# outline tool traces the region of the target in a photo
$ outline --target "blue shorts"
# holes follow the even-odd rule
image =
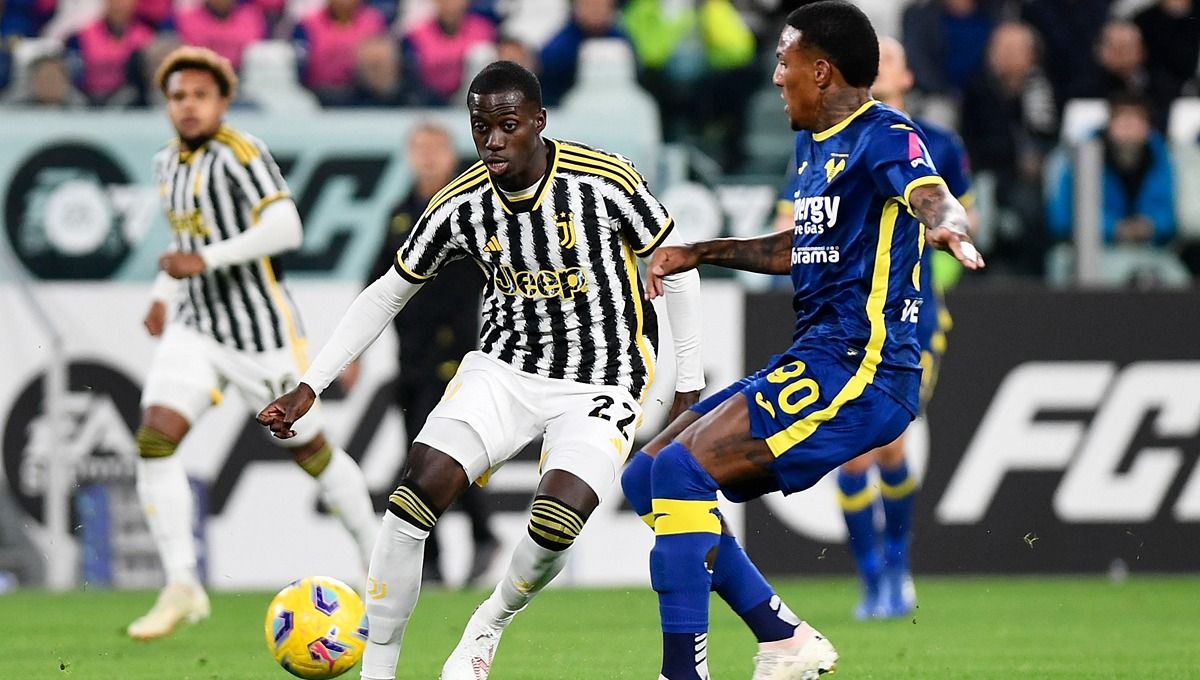
[[[776,490],[789,494],[811,487],[830,471],[861,454],[893,441],[907,428],[915,414],[885,391],[855,375],[854,371],[825,352],[792,349],[775,357],[765,368],[732,384],[693,406],[692,410],[703,416],[737,393],[743,394],[747,400],[752,437],[766,441],[776,458],[768,467],[773,477],[750,485],[721,489],[730,500],[742,502]]]

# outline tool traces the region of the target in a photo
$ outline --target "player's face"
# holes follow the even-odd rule
[[[181,140],[191,148],[217,132],[230,101],[222,96],[216,79],[210,72],[200,69],[182,69],[171,74],[167,81],[166,94],[168,114],[175,129]]]
[[[535,183],[538,178],[529,176],[537,164],[533,162],[541,149],[540,136],[545,127],[547,112],[528,101],[519,91],[512,90],[494,94],[470,94],[468,102],[473,138],[479,158],[483,161],[493,179],[508,190],[523,189]]]
[[[812,129],[815,125],[821,96],[820,78],[827,78],[831,66],[827,60],[814,58],[812,51],[802,47],[800,43],[800,31],[788,25],[781,34],[776,50],[777,62],[773,77],[774,84],[782,89],[782,97],[792,130]]]

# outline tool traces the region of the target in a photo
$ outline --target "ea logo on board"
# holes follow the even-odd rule
[[[65,407],[65,426],[61,440],[56,441],[49,421],[43,409],[44,373],[35,375],[12,403],[3,432],[3,469],[9,493],[23,510],[38,521],[42,521],[43,511],[42,498],[46,488],[48,465],[53,456],[65,456],[78,484],[133,476],[137,455],[134,433],[139,417],[139,388],[128,376],[108,365],[87,361],[70,363],[68,374],[68,389]]]
[[[120,267],[130,253],[130,245],[143,237],[157,211],[158,199],[153,187],[135,185],[120,164],[102,149],[79,141],[42,147],[22,162],[12,177],[5,199],[5,221],[7,234],[14,252],[32,274],[43,279],[91,279],[108,277]]]

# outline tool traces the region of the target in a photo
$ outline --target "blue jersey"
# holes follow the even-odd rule
[[[794,345],[821,349],[838,357],[860,381],[879,386],[916,414],[921,370],[917,326],[923,312],[921,261],[925,243],[924,228],[908,209],[909,195],[919,186],[946,182],[938,173],[925,135],[905,114],[872,99],[842,122],[819,134],[805,131],[796,134],[796,169],[792,199],[794,224],[791,264],[796,319]]]

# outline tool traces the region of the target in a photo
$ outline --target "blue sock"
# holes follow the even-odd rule
[[[786,639],[792,636],[800,621],[780,599],[732,535],[722,534],[712,577],[713,590],[741,617],[760,643]]]
[[[721,530],[716,495],[718,485],[681,443],[673,442],[658,453],[653,463],[651,478],[656,539],[649,559],[652,585],[659,596],[660,619],[664,636],[662,674],[670,680],[696,680],[707,677],[706,659],[702,659],[696,644],[708,638],[697,637],[708,632],[708,601],[712,583],[710,567],[714,566]]]
[[[722,533],[716,560],[712,572],[712,588],[748,626],[760,643],[790,638],[799,621],[779,598],[733,536]],[[622,475],[622,487],[632,508],[652,526],[651,474],[654,458],[640,451],[633,456]]]
[[[875,490],[868,487],[866,474],[856,475],[839,469],[837,477],[839,492],[839,502],[843,511],[849,535],[849,546],[860,576],[869,589],[876,585],[882,571],[882,557],[875,522]]]
[[[884,552],[885,562],[888,567],[904,571],[909,571],[909,548],[911,537],[912,517],[916,488],[915,479],[910,475],[906,462],[902,461],[899,467],[888,469],[880,465],[881,493],[885,519],[884,542]]]

